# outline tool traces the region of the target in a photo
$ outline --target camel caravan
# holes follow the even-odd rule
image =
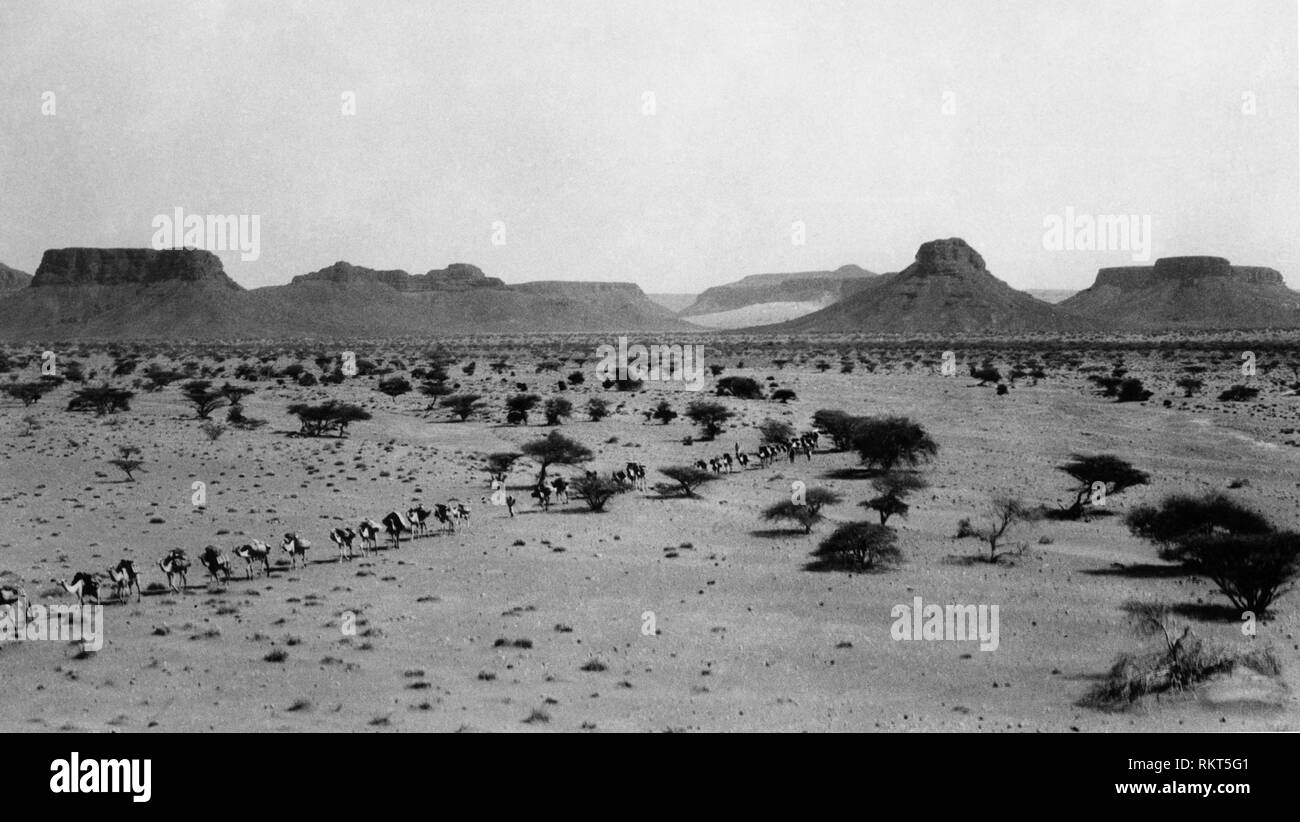
[[[380,519],[362,519],[355,527],[337,526],[326,535],[335,548],[335,564],[354,559],[356,545],[364,558],[378,551],[381,532],[389,550],[399,549],[404,538],[407,542],[435,534],[430,522],[437,522],[437,534],[448,535],[468,526],[472,515],[469,507],[454,497],[429,509],[421,503],[405,510],[391,510]],[[742,452],[737,442],[732,452],[694,462],[694,467],[718,475],[771,467],[784,455],[793,465],[800,455],[810,461],[820,438],[815,430],[783,441],[765,443],[752,453]],[[227,584],[234,575],[234,560],[243,560],[245,580],[271,575],[272,543],[253,538],[227,552],[213,545],[206,546],[197,558],[211,584]],[[127,603],[133,591],[137,602],[142,601],[141,576],[131,560],[123,559],[103,575],[79,571],[68,580],[51,580],[81,603],[101,603],[101,584],[111,584],[113,601]],[[155,563],[167,582],[158,592],[186,593],[191,563],[184,549],[175,548]],[[560,476],[539,479],[531,488],[531,497],[544,513],[554,504],[568,504],[574,480]],[[286,532],[279,541],[291,571],[306,567],[311,541],[296,532]],[[610,472],[608,478],[620,490],[647,490],[647,468],[643,463],[627,462],[624,468]],[[507,507],[508,516],[514,517],[516,498],[506,491],[504,471],[488,471],[492,495],[482,497],[482,503]],[[0,586],[0,605],[26,601],[26,594],[20,587]],[[587,481],[600,478],[597,471],[584,471]]]
[[[361,554],[366,557],[378,549],[378,534],[384,531],[393,549],[398,547],[404,534],[410,539],[429,535],[428,521],[432,518],[440,523],[440,533],[450,533],[469,524],[470,508],[454,499],[445,504],[436,504],[431,512],[420,505],[403,512],[391,511],[378,522],[368,519],[362,521],[355,527],[335,527],[327,535],[337,549],[336,563],[355,557],[353,547],[358,541]],[[141,576],[131,560],[123,559],[103,575],[89,572],[77,572],[68,580],[52,579],[53,583],[77,598],[79,604],[101,604],[101,586],[106,582],[112,585],[114,601],[127,602],[133,590],[137,603],[142,599]],[[227,553],[215,545],[206,546],[197,558],[211,583],[226,584],[234,575],[234,559],[243,560],[245,579],[270,575],[272,548],[266,541],[252,539]],[[167,582],[165,590],[184,595],[188,585],[188,572],[192,564],[185,551],[177,547],[155,563]],[[306,566],[311,542],[296,532],[283,534],[280,545],[289,562],[289,571]],[[28,599],[21,587],[7,585],[0,587],[0,605],[11,605]]]

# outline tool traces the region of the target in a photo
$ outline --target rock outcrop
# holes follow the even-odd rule
[[[149,284],[171,282],[209,284],[241,291],[240,286],[226,276],[219,258],[210,252],[196,249],[67,248],[46,250],[31,285],[35,288],[66,286],[104,286]]]
[[[1059,304],[1062,310],[1093,319],[1119,331],[1145,331],[1176,329],[1220,330],[1300,327],[1300,294],[1288,288],[1280,272],[1272,268],[1233,265],[1225,258],[1209,256],[1159,258],[1153,266],[1131,266],[1100,269],[1093,285]]]
[[[961,238],[933,240],[920,246],[911,265],[898,273],[884,275],[848,297],[824,309],[789,322],[750,330],[759,331],[829,333],[943,334],[1071,332],[1091,330],[1093,322],[1061,312],[1057,308],[1013,288],[989,273],[981,255]]]

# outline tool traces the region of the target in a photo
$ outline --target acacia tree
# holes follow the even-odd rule
[[[375,389],[394,399],[411,391],[412,389],[410,382],[404,378],[396,376],[380,381]]]
[[[443,380],[427,380],[420,385],[419,393],[435,402],[440,398],[453,394],[453,389]]]
[[[547,424],[553,426],[560,425],[563,418],[568,418],[572,416],[573,408],[572,404],[568,399],[556,397],[548,400],[544,407],[544,412],[547,420]]]
[[[22,383],[6,383],[1,390],[9,396],[22,402],[24,407],[30,406],[42,398],[47,393],[54,387],[44,382],[24,382]]]
[[[1004,551],[999,553],[999,547],[1010,531],[1016,524],[1031,521],[1036,518],[1035,513],[1018,499],[1007,496],[998,496],[993,499],[989,506],[986,521],[982,527],[971,529],[969,533],[978,537],[989,545],[988,563],[997,563],[1002,556],[1023,551],[1026,545],[1022,543],[1016,546],[1014,551]]]
[[[158,391],[170,384],[186,377],[184,372],[167,368],[158,363],[151,363],[142,371],[142,375],[147,382],[146,391]]]
[[[67,407],[67,411],[76,411],[93,410],[97,416],[101,416],[119,411],[129,411],[129,400],[136,394],[129,390],[102,384],[102,385],[77,389]]]
[[[820,409],[813,414],[813,424],[815,429],[829,437],[837,450],[846,450],[852,446],[854,433],[857,426],[864,418],[852,415],[842,410],[834,409]]]
[[[193,380],[185,384],[182,388],[182,395],[194,407],[197,419],[208,419],[213,411],[228,404],[229,400],[226,393],[221,389],[213,389],[209,380]]]
[[[592,475],[585,475],[573,481],[572,485],[573,495],[583,499],[593,512],[602,512],[609,500],[622,490],[612,479],[599,477]]]
[[[842,567],[851,570],[868,570],[898,563],[903,557],[896,545],[896,536],[893,530],[887,527],[867,522],[850,522],[839,526],[821,542],[814,555],[818,557],[829,567]]]
[[[507,421],[513,424],[527,424],[529,412],[541,401],[541,397],[535,394],[526,394],[520,393],[507,398],[506,405],[508,412]]]
[[[609,403],[602,398],[594,397],[588,401],[586,408],[589,419],[593,422],[598,422],[609,415]]]
[[[704,438],[713,440],[721,431],[721,425],[736,415],[736,414],[721,403],[705,400],[696,400],[689,404],[686,411],[686,416],[693,422],[701,427]]]
[[[1211,580],[1238,610],[1264,615],[1278,596],[1288,591],[1300,568],[1300,533],[1275,531],[1263,534],[1217,534],[1192,538],[1184,547],[1185,561],[1190,570]]]
[[[439,403],[441,407],[447,408],[463,422],[476,411],[482,404],[481,394],[459,394],[446,397]]]
[[[794,429],[788,422],[767,418],[758,427],[761,437],[761,444],[769,445],[787,442],[794,437]]]
[[[709,471],[690,466],[672,466],[660,469],[660,473],[677,483],[677,487],[684,497],[693,497],[697,488],[703,484],[717,480],[718,476]],[[673,489],[673,485],[665,484],[658,490]]]
[[[741,399],[763,399],[762,389],[758,382],[752,378],[741,376],[731,376],[718,379],[715,389],[715,394],[721,396],[734,396]]]
[[[886,525],[888,519],[892,516],[906,517],[910,507],[905,500],[907,496],[928,486],[924,478],[914,473],[892,471],[874,478],[872,483],[879,495],[861,503],[862,506],[875,511],[879,514],[881,525]]]
[[[495,452],[488,455],[487,460],[488,471],[493,474],[503,475],[509,472],[514,463],[524,455],[519,452]]]
[[[536,483],[540,484],[545,481],[547,468],[554,464],[576,465],[593,459],[593,453],[589,448],[569,438],[557,431],[552,431],[545,437],[522,445],[523,454],[541,465]]]
[[[1221,493],[1213,492],[1200,497],[1185,495],[1172,495],[1165,498],[1156,506],[1140,506],[1129,512],[1124,521],[1132,534],[1157,544],[1161,560],[1182,562],[1186,560],[1186,545],[1194,539],[1217,535],[1248,535],[1269,533],[1273,528],[1263,516],[1243,506]]]
[[[678,417],[678,413],[672,409],[671,404],[666,400],[661,400],[651,414],[652,418],[659,420],[661,424],[667,424]]]
[[[119,457],[110,461],[110,464],[122,471],[125,475],[128,482],[134,482],[133,472],[142,470],[143,461],[139,458],[140,450],[138,446],[124,445],[118,447]]]
[[[1130,487],[1148,484],[1149,474],[1135,468],[1128,462],[1116,456],[1107,454],[1093,455],[1076,454],[1071,455],[1069,460],[1057,468],[1077,481],[1075,501],[1063,512],[1067,517],[1076,519],[1081,516],[1094,490],[1109,494],[1117,494]]]
[[[892,416],[886,417],[861,419],[855,426],[851,444],[867,467],[878,466],[882,472],[888,472],[896,465],[914,466],[932,459],[937,455],[938,445],[920,425],[905,417]]]
[[[817,487],[804,490],[802,503],[787,499],[769,506],[762,515],[765,520],[788,520],[797,522],[804,528],[805,534],[811,533],[813,525],[824,519],[820,511],[824,506],[842,501],[842,496],[828,489]]]
[[[301,425],[300,434],[307,436],[321,436],[332,430],[337,432],[337,436],[341,438],[345,435],[347,427],[353,422],[371,419],[371,414],[357,406],[333,400],[320,405],[314,405],[299,403],[288,406],[288,413],[298,417]]]
[[[219,390],[232,407],[236,407],[241,406],[244,399],[249,396],[255,393],[254,389],[241,386],[236,386],[226,381]]]

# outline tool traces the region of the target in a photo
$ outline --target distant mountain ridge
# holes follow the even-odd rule
[[[1288,288],[1280,272],[1266,267],[1232,265],[1227,259],[1211,255],[1160,258],[1151,266],[1130,266],[1100,269],[1093,285],[1058,304],[1062,310],[1092,319],[1108,327],[1136,331],[1171,329],[1248,329],[1300,327],[1300,293]]]
[[[1050,304],[1058,304],[1078,292],[1074,289],[1023,289],[1025,293]]]
[[[29,285],[33,276],[27,273],[0,263],[0,293],[4,293],[15,290],[25,288]]]
[[[339,261],[331,266],[292,279],[289,285],[313,282],[348,283],[380,283],[399,291],[461,291],[473,288],[486,288],[505,289],[505,283],[498,278],[488,277],[477,267],[469,264],[455,263],[442,270],[431,270],[423,275],[413,275],[401,270],[374,270]]]
[[[636,284],[543,282],[509,286],[466,263],[417,275],[398,270],[379,271],[343,262],[294,278],[289,284],[246,290],[225,275],[218,257],[202,250],[102,249],[72,248],[47,251],[31,284],[0,299],[0,338],[11,339],[177,339],[182,338],[227,339],[288,338],[562,331],[658,331],[695,329],[648,299]]]
[[[989,272],[982,257],[959,237],[922,243],[909,267],[881,276],[852,265],[832,271],[753,275],[700,294],[685,311],[717,306],[714,312],[681,316],[651,299],[635,283],[546,280],[509,284],[465,262],[415,275],[402,270],[377,270],[340,261],[277,286],[245,289],[226,275],[218,256],[202,250],[66,248],[46,251],[34,276],[0,265],[0,339],[232,339],[388,336],[489,333],[698,331],[703,328],[740,329],[757,333],[1058,333],[1279,329],[1300,328],[1300,292],[1291,290],[1275,268],[1233,265],[1225,258],[1206,256],[1160,258],[1154,265],[1101,268],[1093,286],[1053,305],[1015,289]]]
[[[656,303],[675,313],[678,313],[695,302],[699,294],[669,293],[647,293],[647,297]]]

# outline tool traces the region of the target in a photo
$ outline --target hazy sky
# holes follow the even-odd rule
[[[1130,251],[1053,251],[1043,248],[1044,218],[1065,213],[1150,215],[1155,256],[1211,252],[1239,263],[1274,266],[1300,289],[1300,167],[1296,0],[1210,2],[1051,0],[692,2],[267,2],[49,3],[0,1],[0,261],[31,273],[51,246],[149,246],[154,217],[180,206],[190,213],[260,215],[262,257],[253,263],[222,253],[228,273],[246,287],[273,284],[338,261],[418,272],[466,261],[510,282],[549,278],[635,281],[648,291],[694,291],[750,273],[821,269],[854,262],[880,272],[904,268],[923,240],[960,235],[981,252],[994,273],[1019,288],[1083,288],[1099,266],[1132,264]],[[356,114],[343,114],[343,92],[355,93]],[[806,243],[791,242],[796,220],[806,226]],[[42,114],[45,91],[54,93],[55,115]],[[492,243],[497,221],[505,225],[503,246]]]

